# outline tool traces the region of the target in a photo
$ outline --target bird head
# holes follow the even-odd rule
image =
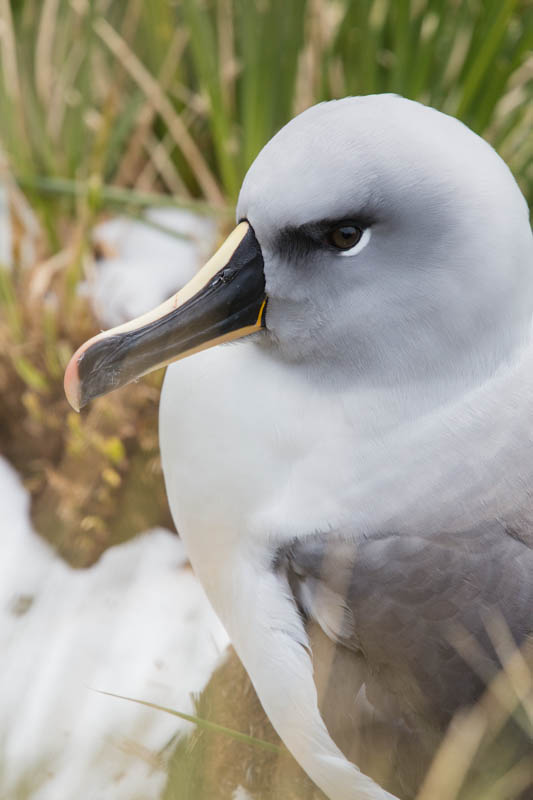
[[[325,379],[382,385],[466,376],[469,382],[491,373],[529,337],[533,302],[533,247],[526,203],[507,166],[488,144],[456,119],[396,95],[375,95],[322,103],[303,112],[280,130],[258,155],[244,179],[237,208],[237,227],[190,283],[154,311],[98,335],[81,346],[70,361],[65,377],[66,396],[75,408],[154,369],[217,344],[245,337],[286,361]]]

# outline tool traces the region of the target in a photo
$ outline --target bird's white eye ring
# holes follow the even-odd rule
[[[357,242],[351,247],[347,249],[343,249],[338,251],[338,256],[352,256],[357,255],[360,251],[364,249],[368,243],[371,237],[371,229],[372,228],[368,227],[363,230],[361,235]]]

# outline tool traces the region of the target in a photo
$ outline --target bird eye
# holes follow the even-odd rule
[[[347,224],[331,230],[327,235],[327,242],[339,250],[348,250],[355,246],[360,240],[364,232],[358,226]]]

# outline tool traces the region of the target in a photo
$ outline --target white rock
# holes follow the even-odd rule
[[[216,226],[213,220],[187,211],[170,208],[149,209],[145,216],[151,222],[190,237],[186,239],[177,238],[141,221],[125,217],[116,217],[97,226],[93,232],[93,240],[103,254],[103,258],[95,262],[94,273],[88,287],[90,300],[97,317],[104,328],[112,327],[148,311],[170,296],[188,281],[214,250],[216,239]]]
[[[209,606],[202,589],[187,566],[181,541],[165,529],[156,529],[107,551],[96,565],[86,570],[72,570],[31,529],[28,496],[12,468],[0,457],[0,497],[2,504],[0,547],[0,797],[17,797],[17,785],[35,777],[31,800],[64,800],[78,797],[87,800],[138,800],[158,797],[166,777],[151,756],[165,746],[177,731],[189,726],[168,714],[97,693],[97,689],[142,699],[190,713],[192,706],[190,693],[202,690],[227,642],[227,636]]]
[[[252,796],[243,786],[238,786],[233,793],[232,800],[253,800]]]

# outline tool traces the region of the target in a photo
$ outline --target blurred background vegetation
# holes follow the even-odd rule
[[[99,327],[79,286],[90,271],[94,254],[89,233],[97,220],[118,213],[141,217],[144,208],[162,205],[189,208],[217,218],[221,235],[229,225],[243,175],[262,146],[290,117],[317,101],[352,94],[395,91],[457,116],[490,141],[509,164],[530,202],[533,194],[533,106],[533,4],[526,0],[160,0],[0,0],[0,179],[11,211],[13,264],[0,265],[0,450],[18,468],[32,494],[34,524],[72,564],[84,566],[94,562],[105,548],[157,523],[171,525],[162,486],[157,441],[158,374],[94,404],[81,418],[69,410],[62,392],[62,373],[73,349]]]

